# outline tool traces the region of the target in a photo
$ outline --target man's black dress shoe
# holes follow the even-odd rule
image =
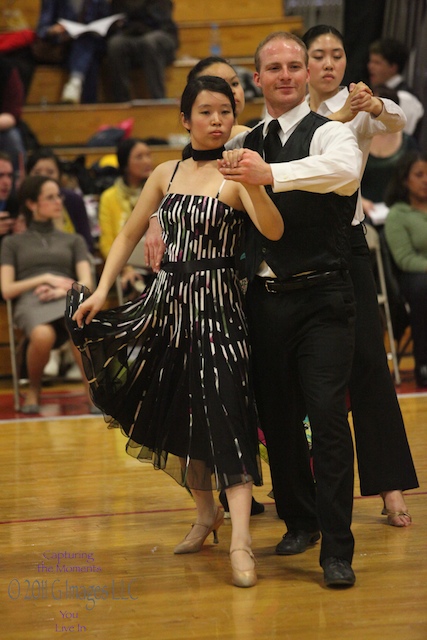
[[[322,566],[324,573],[324,577],[325,585],[332,588],[349,587],[355,585],[356,578],[349,561],[334,557],[330,557],[323,561]]]
[[[261,503],[257,502],[252,496],[251,512],[251,516],[260,514],[265,511],[265,506]],[[226,496],[225,491],[220,491],[219,498],[220,502],[224,509],[225,518],[229,517],[229,510],[228,501]]]
[[[320,532],[309,532],[301,530],[295,530],[293,531],[288,531],[283,537],[276,547],[276,555],[296,555],[305,552],[308,547],[312,545],[320,539]]]

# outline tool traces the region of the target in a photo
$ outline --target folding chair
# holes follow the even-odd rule
[[[378,305],[383,308],[390,347],[390,356],[393,363],[393,370],[395,381],[398,386],[401,383],[396,346],[390,311],[385,275],[379,235],[372,225],[366,223],[366,241],[371,252],[375,257],[378,274]]]
[[[13,389],[14,407],[15,411],[20,411],[19,379],[18,350],[15,332],[17,331],[14,324],[13,317],[13,305],[11,300],[7,300],[6,303],[7,309],[8,331],[10,350],[11,366]]]
[[[400,363],[402,357],[406,355],[412,355],[411,347],[412,343],[411,326],[410,307],[401,290],[399,279],[400,270],[394,260],[386,239],[384,229],[379,232],[379,237],[383,262],[384,272],[388,294],[388,298],[394,333],[397,351],[398,362]]]

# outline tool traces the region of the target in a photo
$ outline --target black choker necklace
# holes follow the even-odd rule
[[[190,144],[190,148],[191,156],[194,161],[206,161],[218,159],[222,158],[223,151],[226,150],[224,146],[218,148],[206,150],[195,150]]]

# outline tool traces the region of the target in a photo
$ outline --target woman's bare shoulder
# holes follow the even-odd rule
[[[155,174],[159,176],[163,176],[169,174],[174,170],[176,166],[181,160],[180,158],[176,158],[178,159],[168,160],[156,166],[152,174],[153,175]]]

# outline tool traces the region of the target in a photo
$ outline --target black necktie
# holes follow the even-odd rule
[[[264,139],[264,158],[267,163],[275,162],[280,151],[282,147],[282,144],[279,136],[279,132],[281,128],[278,120],[272,120],[268,126],[268,130],[267,134]]]

